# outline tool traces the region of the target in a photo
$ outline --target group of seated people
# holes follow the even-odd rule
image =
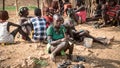
[[[101,26],[105,26],[109,25],[114,26],[120,26],[119,23],[120,25],[120,5],[118,4],[118,0],[96,0],[97,4],[97,5],[95,13],[95,19],[96,17],[100,17],[105,21],[99,24],[101,24]]]
[[[67,50],[69,50],[69,55],[68,55],[71,60],[72,56],[72,55],[74,47],[74,42],[71,42],[74,40],[80,42],[82,42],[86,37],[91,38],[94,40],[92,41],[99,43],[103,45],[109,45],[111,40],[106,38],[102,39],[103,40],[94,37],[90,35],[89,31],[87,30],[82,30],[78,31],[75,29],[75,25],[74,22],[71,18],[71,9],[68,8],[66,11],[66,16],[64,19],[63,16],[57,13],[55,13],[51,15],[49,15],[49,10],[51,9],[46,9],[46,12],[44,16],[42,16],[42,13],[40,8],[35,8],[34,13],[34,15],[36,16],[32,17],[27,16],[29,15],[28,8],[26,7],[22,7],[21,9],[20,7],[19,14],[20,18],[19,20],[19,24],[16,24],[8,21],[9,17],[8,12],[4,10],[2,11],[0,11],[0,28],[1,26],[0,33],[0,43],[14,43],[14,41],[15,37],[18,32],[22,35],[22,39],[23,39],[30,42],[38,42],[45,41],[45,39],[48,43],[47,48],[48,53],[50,53],[50,57],[54,62],[56,54],[57,55],[60,55],[62,50],[64,53]],[[16,26],[17,28],[11,32],[10,31],[10,26]],[[29,37],[29,36],[32,31],[32,38]],[[82,8],[83,10],[85,9],[83,8]]]

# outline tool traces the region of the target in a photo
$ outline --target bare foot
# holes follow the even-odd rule
[[[50,59],[54,62],[55,62],[55,55],[51,54],[50,55]]]
[[[108,39],[105,40],[106,45],[112,44],[111,43],[113,40],[114,42],[114,35],[112,38]]]

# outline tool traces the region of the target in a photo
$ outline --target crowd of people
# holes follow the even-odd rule
[[[69,50],[69,52],[68,56],[71,60],[74,47],[74,43],[73,40],[78,42],[82,42],[86,37],[89,38],[93,39],[93,41],[99,43],[103,45],[107,45],[110,44],[111,39],[103,38],[101,39],[93,37],[88,30],[82,30],[82,29],[78,31],[75,29],[75,25],[86,23],[87,14],[84,0],[76,0],[76,8],[73,8],[72,5],[69,0],[63,0],[65,1],[59,0],[60,1],[53,0],[51,4],[51,6],[44,6],[44,9],[42,10],[39,8],[35,8],[34,13],[35,16],[33,17],[29,17],[29,9],[26,7],[21,7],[19,10],[19,14],[20,18],[19,20],[19,24],[16,24],[8,21],[9,17],[9,16],[8,12],[4,10],[0,11],[0,28],[1,26],[0,33],[0,43],[14,43],[14,41],[15,37],[18,32],[22,35],[22,39],[23,39],[29,42],[35,42],[33,43],[39,42],[46,41],[48,42],[47,46],[47,50],[50,55],[51,60],[53,60],[54,61],[56,56],[62,54],[67,50]],[[94,18],[99,16],[103,18],[104,22],[101,24],[99,25],[104,25],[104,26],[112,22],[119,24],[120,19],[119,12],[120,7],[119,6],[116,2],[115,0],[107,0],[107,1],[99,3],[98,4],[96,10],[96,14],[94,17]],[[14,26],[17,27],[16,29],[11,32],[10,31],[10,26]],[[30,34],[32,33],[32,38],[30,38]],[[104,0],[100,0],[102,1]]]

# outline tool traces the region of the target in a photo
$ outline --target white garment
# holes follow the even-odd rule
[[[2,22],[4,23],[0,23],[0,43],[13,43],[14,41],[14,39],[13,35],[12,35],[8,32],[7,27],[8,22]]]

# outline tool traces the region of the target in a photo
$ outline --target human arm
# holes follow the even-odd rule
[[[7,29],[9,32],[10,26],[21,27],[20,25],[10,22],[8,22]]]
[[[57,33],[61,33],[58,35],[55,33],[57,32],[53,30],[55,30],[53,26],[49,26],[51,27],[48,27],[47,32],[47,34],[48,38],[47,36],[48,43],[52,44],[50,45],[55,45],[60,43],[61,42],[66,41],[66,40],[63,30],[65,28],[61,27],[60,30],[61,31]],[[65,29],[64,31],[66,31]]]
[[[54,46],[58,44],[62,41],[61,39],[57,40],[54,41],[54,39],[53,41],[51,36],[48,36],[47,39],[49,44],[53,45]]]

